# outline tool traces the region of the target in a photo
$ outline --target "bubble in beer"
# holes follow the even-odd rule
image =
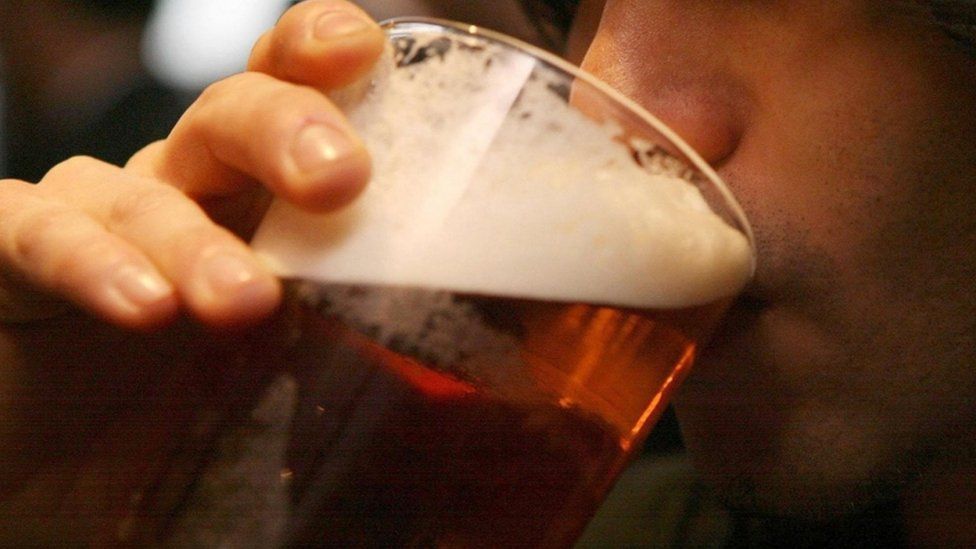
[[[556,72],[527,55],[480,38],[421,34],[397,38],[367,84],[345,90],[338,97],[354,127],[363,135],[373,158],[375,177],[359,200],[339,212],[323,215],[306,214],[280,201],[273,205],[252,244],[283,276],[330,283],[435,288],[458,292],[634,307],[677,308],[707,304],[736,294],[751,275],[752,257],[748,239],[711,210],[684,165],[649,143],[624,136],[617,125],[592,121],[566,99],[574,92]]]

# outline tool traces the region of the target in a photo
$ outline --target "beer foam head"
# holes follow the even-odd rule
[[[374,179],[361,197],[345,210],[325,215],[306,214],[280,201],[272,206],[252,244],[282,276],[329,282],[437,288],[463,292],[637,307],[684,307],[708,303],[737,293],[752,274],[752,252],[747,238],[713,213],[699,191],[660,151],[652,151],[643,166],[634,157],[646,144],[621,142],[619,128],[590,120],[565,100],[570,85],[556,72],[527,55],[482,39],[422,33],[393,39],[394,49],[374,72],[371,86],[346,90],[342,98],[349,120],[364,138],[374,160]]]

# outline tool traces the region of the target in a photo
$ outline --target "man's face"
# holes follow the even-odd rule
[[[608,0],[598,34],[583,65],[661,117],[714,164],[745,207],[757,233],[759,256],[758,276],[687,381],[676,403],[686,440],[697,466],[732,502],[770,512],[826,516],[893,496],[976,420],[976,369],[973,365],[976,257],[976,62],[962,54],[918,12],[897,2],[812,1]]]

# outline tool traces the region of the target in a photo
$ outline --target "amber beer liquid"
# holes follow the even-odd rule
[[[399,316],[425,307],[429,317],[383,334],[384,326],[368,326],[361,318],[345,319],[343,306],[291,297],[290,319],[301,338],[277,350],[296,372],[315,372],[304,384],[314,388],[296,419],[292,458],[295,511],[286,539],[293,546],[367,547],[568,547],[575,541],[636,445],[640,443],[694,357],[699,326],[721,311],[722,304],[682,311],[641,311],[591,305],[459,294],[420,289],[331,286],[316,291],[348,300],[369,293],[368,306],[384,303],[390,324]]]

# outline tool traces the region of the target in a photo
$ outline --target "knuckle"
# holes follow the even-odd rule
[[[166,140],[157,140],[145,146],[136,152],[129,158],[124,167],[126,171],[145,177],[152,177],[155,173],[155,162],[161,157],[166,146]]]
[[[177,200],[190,200],[177,190],[169,186],[152,184],[153,185],[134,185],[124,193],[120,193],[111,204],[107,212],[105,223],[111,228],[129,227],[144,219],[153,218],[164,215],[166,211],[173,208]]]
[[[235,98],[242,90],[246,90],[254,78],[253,73],[241,72],[216,81],[206,86],[197,99],[194,106],[205,106],[228,100],[228,98]]]
[[[7,211],[8,209],[19,208],[23,198],[32,192],[36,191],[36,186],[20,180],[10,179],[2,179],[0,182],[0,214]]]
[[[247,69],[253,71],[263,71],[267,69],[267,65],[270,48],[274,35],[274,30],[268,30],[260,36],[253,46],[249,55],[248,60]]]
[[[60,240],[59,236],[65,227],[71,223],[73,215],[65,209],[53,208],[23,215],[16,219],[16,225],[13,231],[12,247],[14,255],[18,263],[31,264],[45,263]]]
[[[231,89],[236,87],[227,78],[208,84],[201,92],[197,98],[185,112],[175,128],[177,134],[181,131],[185,132],[189,129],[194,129],[205,124],[209,119],[214,118],[213,113],[225,100]]]
[[[253,108],[255,97],[265,88],[261,84],[262,80],[270,77],[261,73],[245,72],[236,74],[210,84],[203,90],[197,99],[184,114],[171,137],[184,138],[198,139],[221,131],[230,120],[238,120],[247,116]]]
[[[222,79],[210,83],[204,87],[190,109],[198,109],[203,106],[212,103],[215,99],[220,97],[222,92],[227,85],[227,79]]]
[[[39,184],[42,188],[47,188],[64,185],[70,185],[77,181],[103,171],[108,165],[105,163],[89,156],[74,156],[63,161],[57,164],[53,167],[44,175]]]

